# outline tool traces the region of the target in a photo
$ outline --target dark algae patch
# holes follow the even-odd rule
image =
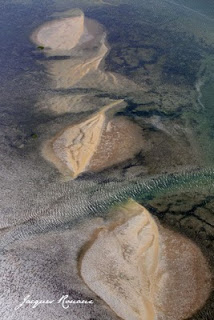
[[[157,64],[161,60],[162,76],[164,81],[175,81],[179,83],[185,82],[192,85],[196,80],[202,54],[204,50],[207,50],[207,46],[199,42],[193,35],[174,29],[167,27],[167,18],[159,12],[159,16],[155,18],[154,12],[149,9],[145,8],[134,7],[130,5],[122,5],[113,9],[111,7],[94,11],[87,13],[89,16],[98,20],[105,25],[108,31],[108,40],[111,46],[111,50],[106,60],[106,64],[109,70],[116,72],[132,77],[133,71],[141,69],[148,72],[148,65]]]
[[[205,6],[212,8],[210,1],[192,0],[173,0],[174,4],[164,0],[134,0],[117,6],[84,0],[72,1],[49,0],[41,5],[34,2],[29,7],[29,17],[22,3],[16,15],[17,3],[8,18],[4,15],[6,33],[2,43],[7,45],[7,51],[2,50],[2,68],[4,77],[3,98],[7,103],[1,113],[3,117],[1,124],[5,138],[1,146],[3,189],[4,195],[2,211],[6,218],[17,223],[5,236],[0,249],[7,251],[9,247],[16,251],[19,245],[16,240],[24,239],[27,244],[29,238],[40,234],[49,237],[51,233],[75,227],[78,220],[90,217],[105,217],[110,208],[132,198],[146,207],[162,224],[187,236],[198,244],[207,258],[213,273],[214,261],[214,168],[214,77],[213,47],[201,36],[191,31],[191,17],[195,15],[193,11],[181,9],[186,6],[212,18]],[[70,58],[66,56],[56,57],[44,57],[44,46],[33,47],[29,40],[30,33],[42,23],[53,18],[52,13],[60,15],[63,11],[79,5],[84,9],[85,16],[97,20],[105,27],[110,50],[102,66],[106,70],[121,74],[137,83],[141,90],[120,92],[115,90],[78,87],[65,89],[58,88],[54,92],[61,95],[89,95],[96,98],[117,100],[122,98],[127,103],[116,112],[115,117],[126,117],[141,127],[142,138],[145,143],[141,150],[132,158],[97,173],[89,172],[82,175],[75,180],[64,179],[41,155],[41,145],[48,139],[52,138],[66,126],[89,117],[96,110],[69,112],[60,115],[38,107],[38,101],[46,94],[53,93],[47,73],[43,70],[43,64]],[[191,320],[214,320],[214,296],[211,295],[204,308],[191,317]],[[53,265],[42,274],[49,274],[58,261],[62,261],[64,242],[60,236],[60,242],[52,242],[59,247],[59,256],[53,260]],[[198,27],[206,26],[206,17],[198,15]],[[103,315],[94,311],[87,316],[91,319],[101,319]],[[54,278],[53,283],[66,281],[64,269],[62,278]],[[32,261],[33,268],[37,259],[37,246]],[[11,21],[11,27],[7,27],[6,21]],[[50,8],[43,13],[43,6]],[[189,18],[187,27],[184,16]],[[34,21],[31,27],[32,12]],[[21,38],[17,43],[18,32]],[[12,38],[9,42],[10,28]],[[65,292],[71,290],[65,286]],[[48,288],[51,283],[48,277]]]
[[[194,158],[198,158],[200,165],[204,160],[204,165],[209,165],[213,162],[204,159],[210,158],[214,155],[209,146],[214,135],[212,122],[213,114],[213,82],[208,82],[200,88],[208,93],[203,93],[202,100],[206,98],[204,111],[200,107],[196,85],[201,76],[207,78],[206,74],[199,75],[199,71],[204,63],[204,59],[214,54],[214,47],[191,31],[191,28],[180,28],[179,23],[183,25],[180,6],[165,4],[151,0],[151,4],[134,0],[133,4],[122,4],[117,7],[108,6],[88,9],[86,14],[90,17],[96,19],[106,27],[108,39],[111,49],[105,61],[105,69],[119,73],[131,79],[146,89],[144,94],[140,96],[134,95],[125,97],[128,106],[116,115],[122,115],[137,119],[138,123],[151,123],[151,128],[157,131],[156,125],[163,130],[169,130],[168,135],[172,135],[176,142],[177,138],[181,144],[184,136],[193,152],[193,166],[195,162]],[[190,14],[194,15],[193,11],[186,11]]]

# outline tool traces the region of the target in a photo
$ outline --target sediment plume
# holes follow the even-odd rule
[[[83,279],[90,289],[103,299],[118,316],[126,320],[178,320],[185,319],[190,316],[204,304],[210,293],[210,275],[207,263],[199,248],[187,238],[159,226],[146,209],[131,199],[127,204],[119,207],[112,212],[112,221],[96,231],[82,256],[80,270]]]

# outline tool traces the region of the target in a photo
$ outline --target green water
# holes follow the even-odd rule
[[[214,2],[211,0],[205,0],[207,1],[201,0],[174,0],[176,1],[171,1],[188,8],[189,8],[197,12],[200,14],[203,14],[210,18],[214,18]]]
[[[214,165],[214,75],[214,56],[208,56],[203,62],[198,76],[201,82],[200,93],[199,98],[201,104],[197,103],[199,109],[194,112],[188,111],[184,115],[192,128],[195,134],[195,138],[198,143],[204,158],[204,166],[210,166]]]
[[[202,147],[205,153],[208,153],[208,160],[209,164],[214,164],[214,79],[208,79],[205,83],[202,89],[202,94],[203,96],[202,101],[205,107],[202,113],[199,117],[201,133],[201,137],[200,138]]]

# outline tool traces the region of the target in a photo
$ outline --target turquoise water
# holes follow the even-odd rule
[[[178,5],[183,6],[183,8],[188,10],[189,9],[194,11],[196,15],[197,14],[206,16],[209,18],[214,18],[214,4],[212,0],[208,0],[204,1],[200,0],[184,0],[168,1],[166,0],[166,2],[173,2]]]

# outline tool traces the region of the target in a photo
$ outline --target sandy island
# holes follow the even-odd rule
[[[86,18],[82,12],[79,16],[73,17],[73,16],[51,21],[41,26],[32,33],[31,40],[39,46],[44,47],[44,54],[55,57],[60,56],[66,57],[66,59],[53,59],[45,61],[45,68],[46,66],[51,82],[52,89],[88,88],[94,88],[107,91],[120,92],[131,92],[140,91],[144,92],[145,88],[139,86],[132,81],[116,73],[105,71],[102,67],[103,62],[109,50],[109,47],[106,38],[106,33],[101,25],[96,21]],[[60,110],[60,105],[57,106]],[[56,100],[56,103],[60,102]]]
[[[60,60],[54,60],[48,61],[46,66],[56,89],[62,89],[75,88],[75,86],[87,88],[102,88],[112,91],[120,89],[125,90],[134,90],[139,89],[136,84],[122,76],[102,70],[101,64],[109,49],[106,42],[106,35],[102,27],[94,21],[86,18],[82,14],[75,17],[69,17],[49,22],[43,25],[34,32],[32,36],[32,40],[39,45],[44,46],[44,53],[49,56],[66,55],[71,58]],[[43,150],[43,154],[45,158],[54,163],[59,170],[65,174],[70,174],[74,178],[86,170],[94,171],[98,171],[131,158],[134,155],[141,150],[142,145],[141,132],[140,128],[136,125],[124,118],[114,119],[108,122],[105,114],[108,109],[121,103],[121,100],[116,100],[88,118],[80,123],[76,124],[64,129],[46,144]],[[67,109],[72,110],[72,106],[66,107],[66,103],[71,103],[72,99],[66,99],[56,95],[51,101],[52,109],[63,112]],[[79,104],[81,101],[81,96],[77,98]],[[117,147],[120,143],[120,153]],[[75,104],[75,97],[72,102]],[[84,110],[84,104],[81,109]]]
[[[186,319],[203,306],[209,295],[211,288],[211,277],[207,263],[200,249],[190,240],[176,233],[159,226],[146,209],[131,199],[127,204],[117,208],[110,213],[112,221],[96,231],[83,251],[80,267],[81,274],[86,284],[99,296],[104,300],[119,317],[126,320],[177,320]]]
[[[57,52],[55,51],[60,50],[70,50],[77,45],[84,31],[84,15],[82,15],[70,18],[66,18],[59,20],[49,22],[45,24],[33,33],[32,40],[40,46],[44,46],[45,50]]]
[[[101,110],[82,122],[68,127],[64,129],[53,138],[46,143],[43,149],[43,154],[45,158],[55,164],[56,167],[65,175],[69,175],[73,178],[75,178],[84,171],[100,171],[105,168],[129,159],[142,149],[143,144],[141,128],[131,121],[122,117],[118,117],[114,119],[108,120],[106,113],[109,109],[113,108],[123,103],[123,100],[119,100],[108,105],[101,109]],[[121,148],[117,148],[119,144]]]
[[[109,50],[106,40],[106,34],[101,26],[96,22],[90,19],[85,18],[83,12],[80,15],[54,20],[43,25],[34,32],[31,38],[33,42],[40,46],[44,46],[44,53],[48,56],[67,56],[67,59],[52,59],[45,62],[54,89],[87,88],[94,88],[109,91],[126,91],[144,90],[126,78],[114,73],[105,71],[101,66],[104,59]],[[56,166],[59,170],[65,174],[69,174],[74,178],[86,170],[97,171],[124,161],[133,157],[136,153],[140,151],[142,146],[141,131],[139,127],[131,122],[124,118],[114,119],[107,121],[106,115],[106,111],[110,108],[121,103],[121,100],[116,100],[81,122],[64,129],[46,144],[43,150],[43,155]],[[84,104],[87,99],[87,94],[83,97],[80,96],[73,99],[64,98],[59,95],[55,94],[49,105],[58,113],[63,112],[67,110],[72,111],[72,103],[75,110],[75,101],[78,101],[81,111],[85,109]],[[117,145],[120,145],[120,153]]]
[[[127,204],[116,208],[111,213],[111,221],[106,222],[96,230],[89,243],[84,248],[80,263],[80,273],[87,286],[106,302],[113,311],[124,320],[179,320],[186,319],[203,306],[210,293],[210,273],[206,261],[199,248],[190,240],[176,233],[159,226],[146,209],[130,199]],[[106,35],[103,29],[98,23],[86,18],[82,14],[75,17],[69,17],[49,22],[36,30],[32,36],[32,40],[39,46],[44,46],[44,53],[48,56],[66,56],[66,59],[52,59],[45,62],[49,74],[53,89],[70,89],[74,88],[103,89],[110,92],[144,90],[131,81],[117,74],[103,70],[101,65],[109,49],[106,40]],[[81,122],[65,128],[45,144],[43,155],[57,167],[63,174],[70,173],[74,179],[85,170],[98,171],[134,156],[142,147],[141,129],[134,123],[122,117],[109,119],[106,112],[124,101],[118,100],[111,103]],[[64,98],[62,110],[60,104],[60,99],[56,94],[57,110],[66,111],[66,101]],[[68,110],[73,110],[69,105]]]

